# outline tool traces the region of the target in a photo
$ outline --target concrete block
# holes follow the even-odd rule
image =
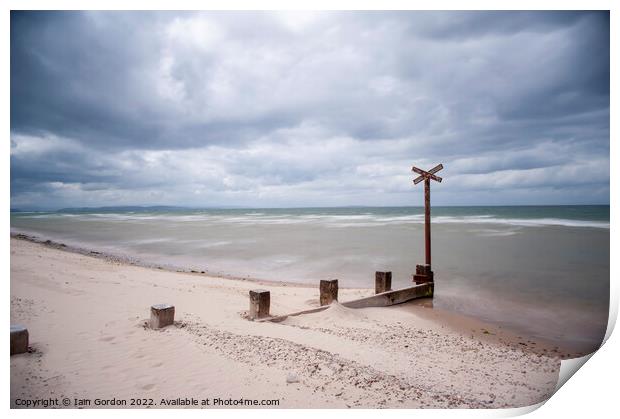
[[[151,328],[156,329],[162,328],[174,324],[175,307],[171,305],[167,304],[157,304],[152,306],[151,305],[151,309],[150,324]]]
[[[29,339],[29,335],[28,331],[24,326],[18,325],[10,325],[10,355],[19,354],[24,353],[28,351]]]
[[[320,280],[320,305],[322,306],[331,304],[334,301],[338,301],[338,279],[334,279],[330,280]]]
[[[382,292],[390,291],[391,289],[392,272],[381,272],[377,271],[375,274],[375,294],[384,293]]]
[[[269,316],[270,306],[270,292],[265,290],[259,289],[249,291],[250,302],[249,311],[249,318],[253,320],[255,319],[267,317]]]

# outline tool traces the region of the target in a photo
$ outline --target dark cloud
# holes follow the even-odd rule
[[[469,40],[482,37],[508,36],[523,32],[544,33],[563,28],[569,27],[582,19],[587,18],[588,13],[576,11],[512,11],[508,13],[504,11],[489,11],[485,12],[473,11],[453,12],[455,13],[426,12],[420,13],[419,22],[410,26],[412,31],[435,40],[453,39],[458,41]]]
[[[609,12],[336,12],[314,13],[219,12],[11,12],[11,190],[13,206],[98,205],[102,203],[280,205],[384,204],[410,204],[409,165],[444,162],[449,180],[436,194],[439,203],[453,204],[498,203],[584,203],[609,202]],[[488,174],[494,181],[481,181]]]

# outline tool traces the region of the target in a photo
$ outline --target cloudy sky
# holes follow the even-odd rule
[[[330,12],[312,13],[202,12],[11,12],[11,207],[20,208],[117,205],[258,206],[420,205],[423,185],[413,186],[411,165],[429,168],[442,162],[444,183],[433,185],[433,205],[551,204],[609,203],[609,13],[541,12]]]

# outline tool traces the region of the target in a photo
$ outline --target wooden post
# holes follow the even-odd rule
[[[174,323],[175,307],[171,305],[167,304],[156,304],[151,306],[150,327],[154,329],[157,329],[165,327]]]
[[[338,279],[334,279],[330,280],[320,280],[320,305],[322,306],[331,304],[334,301],[338,301]]]
[[[430,213],[430,178],[425,178],[424,183],[425,209],[425,261],[426,265],[431,266],[431,236]]]
[[[18,325],[10,325],[10,355],[20,354],[28,351],[29,339],[29,335],[28,331],[24,326]]]
[[[425,265],[417,265],[414,280],[417,284],[428,282],[433,282],[433,273],[431,269],[431,245],[430,194],[430,181],[432,179],[440,183],[443,179],[435,174],[443,169],[443,165],[440,164],[427,171],[422,170],[414,166],[411,170],[419,175],[419,176],[413,180],[414,184],[417,184],[424,181],[424,202],[425,206],[424,210],[425,218],[424,228],[425,238]]]
[[[377,271],[375,274],[375,294],[386,292],[391,290],[391,286],[392,272],[381,272]]]
[[[416,272],[414,276],[414,281],[416,284],[420,284],[428,282],[434,282],[434,275],[431,269],[430,265],[416,265]]]
[[[270,292],[265,290],[259,289],[254,290],[250,290],[249,293],[250,301],[249,314],[249,318],[252,320],[269,316],[270,306]]]

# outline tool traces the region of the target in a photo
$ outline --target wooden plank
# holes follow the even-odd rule
[[[434,174],[443,169],[443,165],[442,164],[438,164],[438,165],[428,171],[429,173]]]
[[[422,176],[426,174],[427,172],[414,166],[413,165],[412,170],[413,172],[417,173]]]
[[[343,306],[350,308],[384,307],[407,302],[414,299],[432,297],[434,288],[434,282],[417,285],[397,290],[393,290],[367,297],[342,303]],[[255,321],[262,322],[266,321],[275,322],[279,322],[284,320],[288,317],[319,312],[329,308],[329,306],[321,306],[323,307],[314,308],[279,316],[275,316],[259,319],[255,319]]]
[[[272,322],[279,322],[284,320],[290,316],[296,316],[304,314],[309,314],[323,311],[330,307],[326,305],[320,307],[304,310],[284,315],[278,316],[274,316],[258,319],[254,319],[254,321],[261,322],[269,321]]]
[[[441,177],[435,175],[433,174],[443,169],[443,165],[439,164],[429,171],[425,171],[414,166],[412,167],[412,171],[419,174],[420,175],[418,178],[414,179],[414,184],[416,184],[420,182],[425,178],[429,178],[441,183],[442,179]]]
[[[349,308],[383,307],[402,303],[419,298],[433,297],[434,283],[425,283],[397,290],[389,291],[364,298],[343,303],[342,305]]]
[[[438,164],[438,165],[427,171],[425,171],[414,166],[412,167],[412,171],[421,175],[425,175],[434,174],[443,169],[443,165],[442,164]]]
[[[438,176],[431,174],[424,174],[426,175],[421,175],[417,178],[413,180],[414,184],[416,184],[427,178],[432,179],[440,183],[442,182],[442,178]]]
[[[442,178],[438,176],[431,174],[430,174],[426,176],[427,178],[432,179],[440,183],[442,182]]]

